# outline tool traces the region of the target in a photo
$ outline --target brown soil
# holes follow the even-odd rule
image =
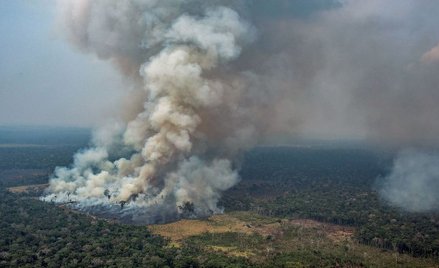
[[[8,188],[9,191],[13,193],[19,193],[31,191],[39,191],[44,189],[48,187],[48,184],[37,184],[33,185],[29,185],[13,187]]]

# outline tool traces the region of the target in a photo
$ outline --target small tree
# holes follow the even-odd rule
[[[104,194],[109,200],[111,198],[110,191],[107,189],[105,189]]]
[[[180,214],[184,217],[190,217],[195,215],[195,208],[193,203],[189,201],[187,201],[182,204],[183,205],[178,206],[179,210],[180,210]]]

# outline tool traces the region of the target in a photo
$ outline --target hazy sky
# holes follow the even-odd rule
[[[112,65],[98,59],[93,55],[88,55],[77,51],[58,35],[55,28],[55,21],[56,9],[55,0],[0,0],[0,121],[0,125],[30,125],[71,126],[93,126],[103,118],[116,114],[117,105],[116,98],[121,96],[123,89],[121,78]],[[302,13],[314,8],[316,4],[323,5],[318,1],[314,1],[312,5],[306,1],[295,3],[294,14],[298,9]],[[263,4],[263,10],[269,7]],[[273,13],[282,13],[273,9]],[[290,10],[287,6],[285,10]]]
[[[103,119],[117,114],[118,103],[116,99],[122,96],[123,87],[120,74],[114,70],[114,66],[104,61],[98,59],[92,54],[85,54],[78,51],[59,35],[55,28],[56,0],[40,0],[36,1],[28,0],[0,0],[0,125],[38,125],[61,126],[94,126]],[[257,6],[256,11],[269,9],[269,13],[295,15],[306,14],[308,11],[327,4],[327,2],[318,0],[313,2],[303,1],[295,2],[294,8],[285,5],[282,11],[261,2],[261,7]]]
[[[121,93],[122,82],[120,77],[110,64],[101,61],[90,55],[85,55],[76,51],[57,35],[54,28],[55,6],[54,1],[0,0],[0,91],[0,125],[18,124],[33,125],[53,125],[92,126],[100,119],[109,115],[116,106],[115,100]],[[107,98],[102,98],[104,92]]]
[[[266,1],[246,0],[245,12],[241,12],[256,26],[258,33],[257,41],[245,49],[235,64],[238,72],[251,71],[257,79],[248,84],[251,91],[261,101],[250,108],[260,112],[257,122],[264,122],[262,129],[290,134],[311,135],[330,137],[367,137],[408,142],[438,140],[439,126],[438,115],[439,47],[437,33],[439,1],[396,0],[392,1],[376,0],[274,0]],[[125,26],[126,18],[130,18],[129,7],[143,1],[106,2],[90,24],[73,17],[69,18],[68,13],[56,12],[55,0],[0,0],[0,124],[92,126],[117,113],[124,101],[118,101],[130,83],[122,83],[121,74],[113,69],[114,65],[97,59],[95,55],[115,61],[123,68],[130,67],[130,74],[135,75],[154,50],[146,51],[142,45],[152,37],[143,35],[144,29],[133,29],[132,25]],[[73,22],[62,34],[73,38],[68,42],[56,34],[55,13],[65,15],[63,22]],[[123,108],[133,116],[144,110],[142,99],[132,93],[129,104]],[[213,0],[205,2],[228,2],[236,4],[237,0]],[[276,107],[273,112],[260,109],[265,102],[267,108]],[[108,17],[103,17],[100,12],[109,12]],[[78,52],[77,47],[91,53]],[[79,3],[79,11],[84,7]]]

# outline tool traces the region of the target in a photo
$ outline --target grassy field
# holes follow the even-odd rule
[[[32,192],[39,192],[43,190],[49,186],[49,184],[35,184],[33,185],[28,185],[12,187],[9,187],[8,190],[13,193],[22,193],[31,191]]]
[[[227,256],[247,258],[256,265],[263,265],[268,262],[274,265],[277,260],[284,267],[306,267],[310,264],[317,264],[322,266],[361,267],[439,267],[438,263],[430,259],[412,257],[408,255],[379,249],[360,244],[353,239],[354,228],[303,219],[281,219],[261,216],[250,212],[234,212],[221,215],[215,215],[205,220],[182,220],[168,224],[152,225],[148,227],[152,232],[170,239],[172,247],[193,247],[203,250],[207,253],[223,254]]]

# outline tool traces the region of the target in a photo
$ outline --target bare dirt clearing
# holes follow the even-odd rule
[[[206,233],[221,233],[234,232],[246,234],[258,234],[265,237],[272,237],[274,238],[282,236],[285,228],[292,227],[296,227],[309,229],[311,228],[324,233],[324,235],[336,242],[340,240],[351,238],[354,230],[353,228],[324,223],[305,219],[292,220],[271,218],[266,218],[246,212],[235,212],[218,215],[214,215],[205,220],[193,219],[184,219],[176,222],[165,224],[151,225],[148,227],[152,232],[168,238],[175,243],[192,236],[200,235]]]
[[[36,184],[34,185],[29,185],[13,187],[9,187],[8,190],[13,193],[20,193],[32,191],[32,192],[41,191],[48,187],[50,185],[48,184]]]

